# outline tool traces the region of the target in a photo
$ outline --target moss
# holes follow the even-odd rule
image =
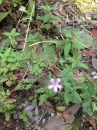
[[[76,118],[73,123],[72,126],[65,130],[76,130],[76,129],[79,125],[81,122],[81,117],[77,118]]]

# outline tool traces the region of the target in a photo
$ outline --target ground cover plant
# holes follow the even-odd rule
[[[10,121],[15,114],[18,121],[23,121],[25,126],[33,116],[34,121],[39,120],[34,118],[31,111],[37,106],[42,107],[45,103],[49,101],[55,106],[55,111],[58,107],[61,108],[65,105],[66,109],[74,104],[80,105],[82,112],[87,113],[90,117],[97,116],[97,87],[95,82],[89,77],[85,74],[89,72],[89,67],[83,56],[83,52],[87,49],[91,48],[92,52],[94,53],[94,49],[96,45],[96,40],[91,36],[81,29],[80,28],[76,28],[72,26],[59,26],[58,19],[60,23],[60,21],[66,19],[63,17],[53,15],[54,11],[56,11],[57,7],[54,7],[49,4],[41,5],[37,6],[39,2],[33,0],[28,2],[27,6],[22,5],[18,9],[24,14],[21,19],[17,22],[17,26],[10,29],[10,31],[2,31],[2,37],[4,37],[3,43],[0,47],[0,112],[4,117],[5,121]],[[21,32],[19,28],[20,23],[24,21],[28,24],[23,26],[27,28],[25,32]],[[19,0],[15,0],[17,1],[12,0],[12,7],[16,8],[22,2]],[[29,99],[30,105],[29,110],[24,102]],[[70,121],[70,116],[66,115],[67,114],[65,111],[65,117],[64,117],[66,121]],[[10,12],[6,13],[0,20],[0,23],[7,16]],[[62,112],[64,111],[58,110],[61,111],[59,119],[62,117]],[[32,31],[31,30],[31,26],[35,26]],[[92,57],[96,57],[96,52],[94,56],[92,53]],[[0,1],[1,4],[7,1]],[[41,126],[41,130],[45,128]],[[20,126],[18,123],[18,127]],[[67,130],[70,128],[66,128]],[[84,73],[81,75],[79,74]],[[60,11],[61,14],[61,8]]]

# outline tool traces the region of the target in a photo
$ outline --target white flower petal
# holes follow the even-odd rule
[[[53,84],[55,84],[55,80],[52,78],[51,77],[50,82]]]
[[[55,85],[54,87],[54,92],[57,93],[58,91],[57,87]]]
[[[61,91],[62,88],[62,85],[57,84],[57,89],[58,87]]]
[[[50,89],[54,87],[55,86],[52,84],[47,87]]]
[[[57,78],[56,80],[56,84],[58,84],[60,82],[60,78]]]

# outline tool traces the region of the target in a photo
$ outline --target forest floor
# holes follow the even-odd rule
[[[77,3],[68,0],[64,1],[60,1],[56,0],[52,1],[32,0],[31,1],[17,0],[16,1],[12,0],[6,1],[3,2],[1,1],[0,8],[0,87],[0,130],[97,130],[97,15],[96,2],[87,2],[82,8]]]

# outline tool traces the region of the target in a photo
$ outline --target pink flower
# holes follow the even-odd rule
[[[50,81],[51,83],[48,87],[49,89],[54,88],[54,92],[57,93],[59,88],[60,91],[62,89],[62,85],[59,84],[60,80],[60,78],[58,78],[57,77],[56,82],[52,77]]]

